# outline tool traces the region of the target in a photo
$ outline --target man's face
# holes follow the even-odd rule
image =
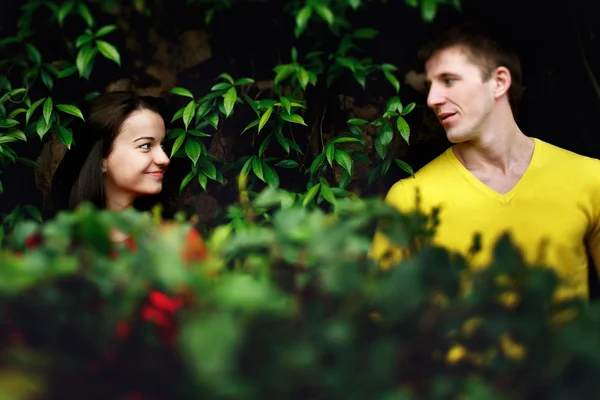
[[[486,128],[487,118],[492,111],[495,103],[493,78],[483,82],[481,69],[469,60],[465,51],[460,47],[451,47],[437,52],[425,63],[426,79],[429,89],[427,104],[434,111],[445,130],[449,141],[453,143],[458,143],[479,138]]]

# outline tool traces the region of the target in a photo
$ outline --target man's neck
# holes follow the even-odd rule
[[[534,147],[534,140],[524,135],[512,118],[505,118],[506,123],[495,123],[491,124],[479,135],[477,140],[469,141],[456,144],[453,148],[454,152],[457,157],[466,168],[470,170],[493,170],[505,174],[515,167],[525,164],[529,165]]]

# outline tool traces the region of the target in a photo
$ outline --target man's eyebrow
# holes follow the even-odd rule
[[[146,140],[155,141],[155,138],[153,137],[143,136],[145,137],[140,137],[134,140],[133,142],[136,142],[142,140]]]

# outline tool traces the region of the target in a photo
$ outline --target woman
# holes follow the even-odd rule
[[[161,192],[163,185],[163,178],[170,161],[162,146],[165,136],[165,123],[159,111],[158,99],[150,97],[140,96],[133,92],[108,92],[100,95],[91,101],[83,127],[74,127],[75,141],[73,148],[67,152],[56,172],[53,182],[53,198],[58,208],[74,209],[84,202],[91,202],[98,208],[118,211],[133,207],[147,210]],[[197,248],[197,252],[204,254],[204,246],[198,247],[201,240],[197,232],[193,229],[187,237],[188,245]],[[113,243],[127,243],[131,249],[134,245],[125,234],[113,229],[110,234]]]

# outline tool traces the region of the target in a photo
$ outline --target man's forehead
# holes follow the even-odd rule
[[[467,66],[477,67],[469,60],[469,51],[462,46],[453,46],[436,52],[429,58],[425,64],[425,73],[428,80],[434,77],[440,77],[448,75],[457,74]]]

